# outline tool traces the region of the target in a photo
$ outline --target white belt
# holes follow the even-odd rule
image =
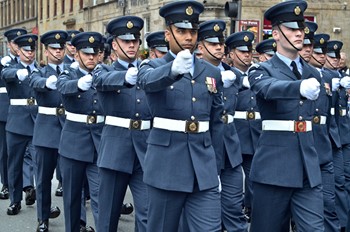
[[[151,125],[151,121],[140,120],[136,120],[123,118],[111,116],[106,116],[105,124],[108,125],[126,128],[136,130],[145,130],[150,129]]]
[[[330,114],[333,115],[335,115],[335,108],[331,108],[330,110]]]
[[[251,111],[236,111],[234,117],[236,119],[243,119],[248,120],[261,119],[260,113],[259,112]]]
[[[84,123],[91,124],[99,123],[103,123],[105,118],[104,116],[94,115],[87,115],[79,114],[68,112],[66,110],[66,119],[71,121]]]
[[[0,87],[0,93],[7,93],[7,91],[5,87]]]
[[[38,109],[38,113],[48,115],[57,115],[55,116],[65,115],[65,109],[63,107],[59,108],[58,106],[58,108],[52,107],[47,107],[39,106]]]
[[[188,133],[198,133],[205,132],[209,130],[209,121],[187,121],[170,119],[155,117],[153,121],[153,126],[154,128],[165,129],[165,130],[181,132]]]
[[[229,114],[226,114],[222,116],[222,119],[225,124],[229,124],[233,122],[234,120],[234,116]]]
[[[312,129],[312,125],[311,121],[302,121],[284,120],[263,120],[262,123],[262,130],[267,131],[283,131],[300,132],[304,132],[311,131]]]
[[[35,99],[33,98],[29,98],[31,99],[10,99],[10,105],[37,105],[37,103]]]
[[[326,124],[327,117],[325,116],[314,116],[312,122],[315,124]]]
[[[339,109],[339,116],[347,116],[347,114],[346,109]]]

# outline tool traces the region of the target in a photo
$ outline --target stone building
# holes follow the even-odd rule
[[[95,31],[105,34],[105,26],[110,20],[123,15],[135,15],[144,19],[145,24],[142,36],[143,41],[148,32],[165,29],[164,21],[158,14],[159,8],[171,0],[0,0],[0,45],[0,54],[7,54],[6,45],[6,41],[3,37],[3,32],[9,28],[16,27],[23,27],[32,33],[42,34],[49,30],[56,29],[63,29],[61,30],[74,29],[88,31]],[[256,43],[269,36],[269,23],[263,20],[263,15],[266,9],[282,0],[240,0],[240,11],[237,18],[233,19],[226,17],[224,9],[226,1],[218,0],[201,0],[205,6],[205,11],[201,16],[200,21],[204,21],[215,18],[224,20],[227,24],[226,35],[229,35],[232,27],[235,31],[246,30],[250,30],[256,33]],[[350,52],[350,30],[347,25],[350,20],[350,7],[346,7],[349,0],[308,0],[308,8],[305,14],[308,20],[316,21],[319,26],[318,32],[327,33],[331,35],[331,39],[338,39],[344,42],[343,50],[348,53]],[[38,59],[42,59],[41,51],[42,47],[38,53]],[[144,41],[141,46],[147,46]],[[233,22],[235,26],[231,27],[231,22]]]

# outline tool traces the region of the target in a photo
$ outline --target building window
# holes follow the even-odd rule
[[[47,1],[47,18],[50,18],[50,1]]]
[[[70,5],[69,12],[73,12],[73,0],[70,0]]]
[[[54,10],[53,15],[54,17],[57,16],[57,0],[54,0]]]
[[[61,0],[61,9],[63,11],[61,11],[63,15],[65,12],[65,0]]]
[[[79,9],[82,10],[83,8],[83,0],[80,0],[79,3]]]
[[[39,15],[40,13],[39,18],[41,21],[43,18],[43,0],[40,0],[40,12]]]
[[[10,12],[11,7],[11,3],[9,0],[8,5],[8,16],[7,14],[8,18],[8,24],[11,24],[11,10]]]
[[[24,20],[24,0],[21,0],[20,9],[21,13],[20,14],[20,19],[23,20]]]

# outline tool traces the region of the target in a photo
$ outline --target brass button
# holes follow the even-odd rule
[[[191,120],[195,120],[195,116],[191,116]]]
[[[227,97],[222,98],[226,101],[227,99]]]
[[[94,100],[93,103],[96,104],[97,102],[97,100]]]
[[[91,112],[94,114],[96,114],[96,111],[94,110]]]
[[[139,117],[139,113],[136,113],[135,116],[138,117]]]
[[[320,122],[320,117],[318,116],[314,116],[313,121],[315,124],[319,124]]]
[[[192,99],[193,102],[196,102],[196,98],[194,96]]]
[[[81,95],[78,95],[77,98],[81,98]]]
[[[299,120],[303,120],[303,117],[301,116],[299,116]]]
[[[170,86],[171,91],[173,88],[174,90],[174,86]]]
[[[121,91],[119,90],[118,90],[116,91],[118,95]]]
[[[223,110],[223,114],[226,114],[226,110]]]
[[[303,105],[303,101],[300,101],[299,104],[302,105]]]
[[[138,86],[135,88],[138,90],[140,90],[140,87]]]
[[[191,83],[194,84],[195,84],[195,80],[191,80]]]
[[[248,112],[247,116],[249,120],[250,119],[255,119],[255,112]]]
[[[139,99],[137,99],[136,102],[139,103],[142,101]]]
[[[319,109],[317,108],[314,110],[317,112],[319,112]]]

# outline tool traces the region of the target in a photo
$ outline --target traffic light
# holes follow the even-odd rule
[[[225,5],[225,14],[227,17],[236,18],[238,15],[239,9],[239,5],[238,1],[240,0],[232,0],[232,2],[226,2]]]

